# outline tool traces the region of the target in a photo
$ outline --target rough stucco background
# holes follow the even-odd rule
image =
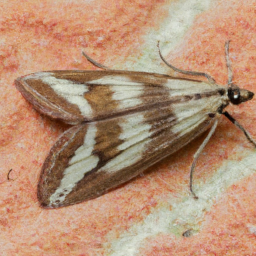
[[[119,69],[151,71],[162,73],[172,73],[160,61],[155,43],[160,39],[163,52],[169,62],[184,69],[203,71],[211,74],[219,84],[225,84],[227,77],[224,54],[224,42],[231,39],[230,53],[233,64],[234,81],[242,87],[256,92],[255,84],[256,68],[256,36],[255,25],[256,1],[199,1],[194,0],[172,1],[104,1],[61,1],[1,1],[0,6],[0,68],[1,72],[0,87],[0,121],[0,241],[1,255],[126,255],[256,255],[256,211],[254,206],[256,177],[256,153],[241,132],[228,121],[223,118],[215,134],[199,159],[195,176],[195,188],[200,198],[196,203],[190,196],[188,188],[189,170],[193,155],[204,139],[204,135],[172,156],[152,167],[141,176],[100,198],[74,206],[55,210],[45,210],[40,208],[36,197],[36,189],[41,166],[56,138],[68,127],[40,115],[22,97],[12,84],[15,78],[30,73],[42,70],[65,69],[94,69],[80,53],[84,50],[95,59],[107,66]],[[256,138],[255,126],[256,110],[255,99],[238,107],[229,107],[229,111]],[[191,237],[183,237],[182,233],[191,229]],[[12,170],[9,182],[6,175],[10,169]]]

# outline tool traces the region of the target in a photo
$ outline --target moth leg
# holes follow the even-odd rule
[[[205,73],[201,72],[190,71],[179,69],[167,62],[164,58],[161,52],[159,45],[159,40],[157,46],[158,48],[160,57],[165,64],[172,69],[177,72],[188,75],[197,76],[202,76],[206,77],[211,84],[216,84],[215,79],[213,78],[209,75]]]
[[[190,190],[195,199],[199,199],[198,198],[194,192],[193,189],[193,174],[195,169],[196,163],[201,153],[205,147],[208,142],[215,131],[218,124],[219,119],[216,119],[210,131],[205,139],[198,149],[196,153],[195,153],[193,158],[194,158],[191,168],[190,173]]]
[[[225,116],[236,126],[244,133],[249,142],[253,144],[254,146],[255,147],[256,147],[256,143],[251,136],[239,122],[238,124],[238,120],[237,122],[226,110],[225,112],[221,113]]]
[[[105,70],[111,70],[111,69],[97,62],[89,56],[84,52],[82,52],[83,56],[92,64],[97,67]]]
[[[233,74],[231,65],[231,61],[229,57],[229,45],[230,41],[226,41],[225,43],[225,47],[226,63],[228,71],[228,85],[232,85],[233,78]]]

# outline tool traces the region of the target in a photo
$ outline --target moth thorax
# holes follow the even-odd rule
[[[241,89],[237,86],[233,84],[228,89],[228,97],[230,101],[232,104],[237,105],[243,102],[245,102],[252,99],[254,95],[254,93],[250,91],[245,89]]]

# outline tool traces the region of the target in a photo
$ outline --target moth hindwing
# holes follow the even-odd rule
[[[29,102],[40,112],[54,119],[60,120],[73,126],[62,134],[51,150],[43,165],[38,186],[38,198],[42,206],[48,208],[54,208],[71,205],[95,198],[103,194],[134,177],[150,166],[181,148],[211,127],[215,127],[220,116],[227,105],[235,100],[238,104],[252,98],[252,93],[243,89],[220,86],[213,82],[176,78],[167,75],[139,72],[108,70],[101,71],[57,71],[39,72],[19,78],[15,81],[16,87]]]

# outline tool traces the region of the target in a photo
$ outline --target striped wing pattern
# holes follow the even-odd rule
[[[223,88],[199,81],[183,79],[176,79],[169,76],[139,72],[111,71],[51,71],[37,73],[18,79],[16,85],[26,99],[30,101],[39,111],[49,116],[75,125],[65,132],[58,140],[51,150],[43,166],[38,187],[38,197],[42,206],[52,208],[67,206],[98,197],[113,188],[131,179],[156,162],[178,150],[206,130],[218,116],[217,110],[223,104]]]

